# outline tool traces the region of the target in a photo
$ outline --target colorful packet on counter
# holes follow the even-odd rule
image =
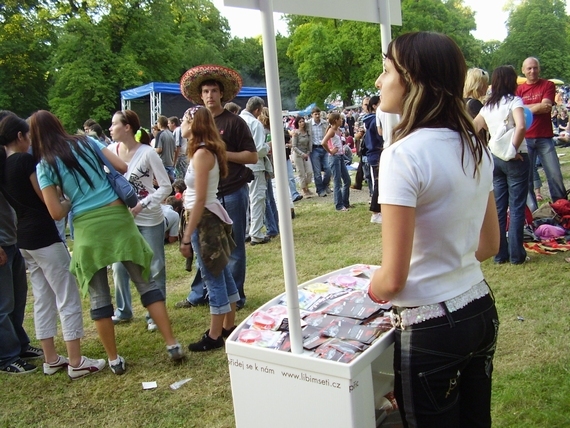
[[[358,324],[359,322],[358,320],[351,318],[335,316],[335,315],[320,313],[313,313],[306,315],[303,319],[307,324],[316,327],[322,327],[327,325],[331,322],[334,321],[338,322],[341,321],[349,323]]]
[[[369,279],[362,278],[349,275],[334,275],[327,279],[328,283],[342,288],[354,290],[367,290],[369,285]]]
[[[368,318],[382,310],[381,306],[372,301],[365,292],[360,291],[356,291],[338,301],[323,309],[323,313],[359,319],[360,321]]]
[[[383,313],[377,316],[374,316],[362,322],[362,326],[363,325],[376,328],[383,332],[389,331],[393,328],[390,316],[386,316],[385,317]]]
[[[327,326],[320,330],[321,335],[324,336],[348,340],[355,340],[369,345],[378,337],[381,332],[377,328],[360,325],[354,325],[353,323],[339,322],[333,321]]]
[[[330,339],[321,335],[321,329],[311,326],[306,326],[303,330],[303,348],[308,350],[312,350],[316,348],[328,340]]]
[[[239,332],[237,341],[243,343],[254,345],[260,347],[278,349],[281,345],[284,339],[287,334],[282,332],[269,331],[269,330],[264,331],[252,329],[245,329]]]
[[[371,268],[371,266],[362,264],[361,265],[357,265],[350,269],[350,274],[353,276],[361,276],[370,279],[372,275],[372,274],[376,268]]]
[[[339,362],[350,362],[364,350],[369,347],[357,341],[348,341],[336,339],[330,339],[317,348],[314,352],[316,357]]]
[[[304,289],[298,289],[299,303],[299,308],[305,310],[310,311],[314,311],[327,301],[323,296],[309,291]],[[283,295],[279,303],[286,305],[286,295]]]

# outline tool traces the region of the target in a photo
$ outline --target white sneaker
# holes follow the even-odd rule
[[[382,222],[382,214],[380,213],[376,213],[372,214],[370,222],[372,223],[381,224]]]
[[[106,363],[104,359],[92,359],[82,356],[81,363],[78,367],[73,367],[70,365],[68,365],[68,374],[71,379],[75,380],[90,374],[96,373],[100,371],[105,367]]]
[[[154,321],[150,320],[149,321],[147,324],[147,327],[148,331],[152,332],[157,330],[158,328]]]
[[[52,375],[54,374],[61,369],[68,367],[69,362],[68,359],[60,355],[58,355],[58,359],[53,363],[48,363],[44,362],[43,365],[43,370],[44,374],[48,375]]]

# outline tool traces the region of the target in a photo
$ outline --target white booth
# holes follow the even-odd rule
[[[299,354],[261,347],[239,341],[239,336],[251,323],[251,316],[239,325],[226,342],[226,350],[229,364],[236,426],[240,428],[271,427],[275,428],[306,427],[371,428],[379,426],[386,413],[378,409],[385,400],[383,396],[393,390],[392,348],[393,340],[393,329],[385,332],[353,360],[346,363],[317,358],[313,352],[309,351]],[[331,277],[348,273],[356,266],[351,266],[319,277],[300,285],[300,290],[311,284],[326,283]],[[282,302],[286,295],[281,295],[262,306],[259,310],[266,310]]]

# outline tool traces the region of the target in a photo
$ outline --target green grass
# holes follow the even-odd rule
[[[135,321],[116,327],[118,350],[127,359],[128,371],[124,376],[115,376],[107,369],[102,373],[71,383],[64,372],[45,377],[41,372],[20,376],[0,376],[1,406],[0,427],[166,427],[227,428],[235,426],[226,354],[222,351],[191,355],[179,366],[168,361],[160,334],[147,332],[143,309],[134,293]],[[570,375],[570,310],[570,264],[564,262],[565,254],[539,255],[530,253],[531,262],[522,266],[496,265],[488,261],[483,264],[483,269],[496,297],[501,324],[495,364],[493,395],[493,419],[495,427],[570,427]],[[356,263],[381,264],[381,227],[370,223],[367,202],[353,202],[357,206],[348,213],[335,213],[331,197],[303,200],[294,206],[298,217],[293,221],[297,275],[299,283],[333,270]],[[273,240],[270,244],[252,247],[247,245],[248,265],[246,287],[249,305],[237,314],[240,322],[257,307],[284,291],[283,266],[280,240]],[[209,308],[175,309],[173,304],[186,296],[193,274],[186,271],[175,244],[166,247],[167,257],[168,294],[167,303],[176,337],[185,345],[197,339],[209,327]],[[89,318],[88,303],[84,300],[85,337],[83,341],[83,353],[91,357],[105,358],[105,354]],[[33,316],[33,295],[29,294],[25,324],[30,337],[34,337]],[[168,387],[172,382],[189,377],[193,379],[175,392]],[[141,385],[142,381],[157,381],[158,389],[143,391]],[[570,184],[570,163],[563,162],[565,181]],[[570,149],[559,149],[562,161],[570,160]],[[59,352],[64,353],[64,343],[58,338],[56,342]]]

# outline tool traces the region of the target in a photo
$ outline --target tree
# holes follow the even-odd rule
[[[570,46],[568,39],[568,27],[569,21],[565,11],[565,0],[524,0],[518,6],[512,5],[507,23],[508,35],[499,50],[499,55],[503,64],[511,64],[520,72],[523,60],[530,56],[537,57],[540,61],[543,76],[547,78],[560,78],[565,80],[570,78],[570,71],[566,54]]]
[[[378,25],[359,22],[318,18],[292,16],[287,18],[292,41],[288,53],[297,67],[300,81],[300,92],[297,102],[298,106],[304,106],[312,102],[322,105],[327,97],[341,97],[345,106],[352,104],[353,96],[375,92],[374,82],[382,70],[382,58],[380,44],[380,33]],[[394,37],[410,31],[437,31],[447,34],[457,42],[470,64],[479,61],[480,47],[471,33],[475,28],[475,22],[472,11],[464,6],[461,0],[402,0],[403,25],[399,27],[392,27]]]
[[[0,88],[0,109],[8,109],[25,118],[34,111],[48,106],[47,97],[48,88],[47,81],[48,68],[47,61],[52,48],[50,43],[51,35],[49,27],[38,25],[39,21],[34,14],[21,10],[20,7],[28,7],[30,4],[20,2],[12,4],[8,2],[0,11],[0,80],[2,84]]]

